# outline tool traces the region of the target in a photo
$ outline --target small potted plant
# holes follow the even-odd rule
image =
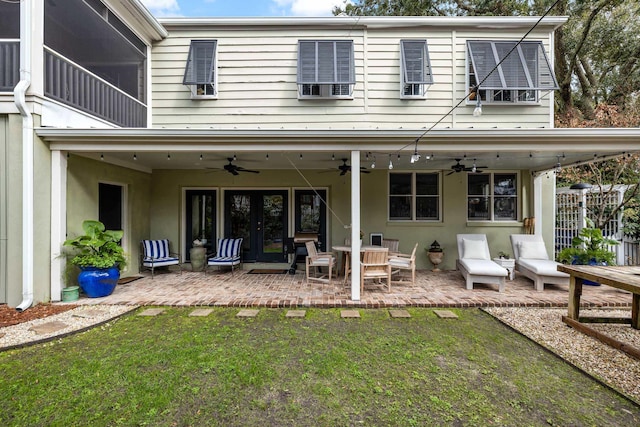
[[[432,263],[434,268],[431,270],[434,272],[440,271],[439,266],[443,259],[443,250],[439,243],[435,239],[430,247],[426,248],[429,261]]]
[[[565,264],[586,265],[616,265],[616,254],[610,250],[609,246],[614,246],[620,244],[617,240],[609,238],[603,236],[601,229],[594,227],[593,221],[587,220],[587,227],[582,228],[577,236],[572,239],[572,246],[563,249],[558,253],[557,258],[558,262]],[[592,282],[590,284],[597,284]]]
[[[510,255],[511,254],[501,251],[498,253],[498,257],[501,259],[510,259]]]
[[[85,294],[89,297],[103,297],[112,293],[120,276],[120,269],[124,268],[126,261],[124,251],[119,243],[123,236],[123,230],[106,230],[104,224],[99,221],[91,220],[85,220],[82,225],[85,234],[66,240],[63,245],[73,247],[72,256],[69,262],[79,267],[81,271],[78,276],[78,283]]]

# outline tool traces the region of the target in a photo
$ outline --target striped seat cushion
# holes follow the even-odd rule
[[[144,256],[144,261],[158,261],[156,260],[170,257],[169,246],[169,239],[162,239],[160,240],[143,240]]]
[[[143,261],[143,265],[146,267],[160,267],[164,266],[175,265],[179,263],[179,259],[176,257],[163,257],[161,258],[145,258]]]
[[[243,240],[242,238],[233,239],[229,238],[224,239],[219,239],[217,251],[216,255],[208,259],[208,265],[235,265],[239,264],[241,256],[240,254]]]

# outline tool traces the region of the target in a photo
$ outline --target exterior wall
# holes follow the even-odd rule
[[[495,30],[449,30],[433,27],[412,27],[383,29],[333,26],[321,29],[312,26],[222,27],[192,26],[190,30],[185,27],[169,27],[170,37],[154,45],[152,54],[153,90],[153,122],[155,127],[168,127],[262,129],[354,129],[422,129],[440,119],[466,95],[466,40],[480,38],[518,40],[522,34],[516,30],[511,33]],[[354,41],[356,81],[352,100],[297,100],[297,42],[301,39],[350,39]],[[550,127],[550,102],[548,97],[535,106],[509,105],[485,105],[482,118],[472,117],[475,103],[464,104],[440,123],[439,127],[482,127],[487,128]],[[435,83],[428,90],[426,99],[400,99],[400,62],[399,41],[403,38],[427,38]],[[217,39],[217,78],[218,99],[192,99],[189,87],[181,85],[191,39]],[[542,40],[549,52],[550,34],[540,30],[532,33],[529,39]]]
[[[73,155],[68,160],[67,193],[67,225],[68,237],[72,238],[82,233],[82,222],[87,219],[98,219],[98,201],[99,183],[104,182],[117,184],[125,186],[127,194],[127,204],[125,204],[125,216],[128,227],[125,231],[125,250],[129,257],[129,264],[122,276],[138,273],[139,241],[149,236],[150,223],[152,215],[150,208],[150,192],[152,177],[148,174]],[[72,272],[70,280],[76,280]]]
[[[485,222],[477,224],[467,222],[466,211],[466,174],[455,174],[443,177],[442,197],[443,205],[443,222],[392,222],[387,220],[388,204],[388,173],[384,170],[374,170],[369,174],[362,176],[362,209],[361,228],[365,235],[364,241],[368,242],[370,232],[382,232],[386,237],[400,239],[400,251],[409,253],[418,242],[416,257],[418,269],[432,269],[424,251],[435,239],[441,244],[445,251],[442,269],[454,269],[457,256],[456,233],[481,233],[487,235],[492,256],[496,256],[500,250],[512,254],[509,234],[523,233],[522,222],[489,223]],[[217,237],[223,236],[223,189],[257,189],[276,188],[289,190],[298,189],[308,189],[308,185],[298,173],[288,170],[265,170],[260,173],[259,185],[253,175],[247,174],[234,177],[222,171],[208,171],[156,170],[151,184],[150,217],[150,238],[169,238],[173,250],[184,254],[184,245],[181,227],[184,220],[182,216],[182,188],[205,188],[217,190]],[[343,226],[351,224],[349,177],[341,177],[336,173],[321,173],[317,170],[301,171],[314,187],[328,189],[330,209],[334,212],[327,211],[330,232],[328,246],[342,244],[351,231]],[[522,217],[530,216],[527,198],[530,179],[523,170],[520,186]],[[293,202],[290,196],[289,232],[292,233],[293,211]]]

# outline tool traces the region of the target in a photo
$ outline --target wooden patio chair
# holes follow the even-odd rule
[[[406,270],[411,271],[411,284],[414,285],[415,283],[415,259],[418,243],[416,243],[411,254],[401,254],[403,253],[391,254],[389,256],[389,264],[391,265],[392,275],[399,275],[398,280],[392,281],[395,283],[401,283],[405,281],[402,280],[401,271]]]
[[[384,248],[388,248],[389,250],[389,254],[398,254],[400,253],[399,248],[399,240],[397,239],[389,239],[383,238],[382,241],[382,247]]]
[[[389,248],[368,248],[364,250],[363,258],[361,264],[361,278],[360,282],[361,286],[361,292],[363,292],[365,280],[375,279],[377,280],[386,279],[388,291],[391,291],[391,266],[388,257]]]
[[[307,241],[305,244],[307,250],[307,254],[305,263],[306,267],[306,283],[309,284],[309,281],[315,281],[323,283],[331,283],[332,273],[336,263],[336,259],[332,252],[318,252],[315,245],[315,242],[311,241]],[[328,277],[319,270],[323,267],[328,267]],[[314,277],[310,275],[315,271]]]

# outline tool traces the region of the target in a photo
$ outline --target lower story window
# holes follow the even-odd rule
[[[425,221],[440,221],[440,184],[439,173],[389,173],[389,221],[404,221],[408,220]]]
[[[513,221],[517,220],[518,193],[517,188],[517,173],[479,173],[477,174],[468,174],[467,204],[469,221]]]

